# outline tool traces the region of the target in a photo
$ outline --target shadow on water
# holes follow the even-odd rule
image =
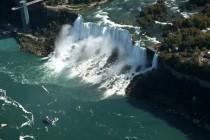
[[[168,112],[163,110],[156,106],[148,102],[146,102],[142,100],[137,99],[133,97],[128,97],[127,99],[128,103],[132,105],[132,106],[140,109],[145,111],[146,112],[150,113],[156,117],[164,121],[169,125],[172,127],[174,127],[179,130],[186,135],[189,140],[209,140],[210,136],[210,133],[207,131],[203,129],[199,128],[192,124],[192,122],[183,118],[180,116],[169,113]]]
[[[208,124],[209,116],[209,93],[209,89],[202,88],[195,84],[188,81],[179,80],[175,78],[171,75],[166,72],[168,71],[162,71],[158,72],[153,72],[147,75],[138,78],[131,81],[130,88],[128,92],[131,96],[127,97],[127,102],[136,108],[143,110],[164,121],[169,125],[179,130],[186,135],[189,140],[210,140],[210,133],[203,128],[198,127],[192,123],[193,118],[201,120],[199,124]]]

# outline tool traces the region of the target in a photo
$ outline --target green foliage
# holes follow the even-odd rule
[[[189,28],[194,27],[200,29],[205,29],[210,26],[210,18],[208,16],[204,15],[196,15],[194,16],[193,16],[189,18],[185,19],[186,18],[182,19],[179,19],[175,21],[174,26],[175,29],[185,28]]]
[[[192,16],[191,17],[186,19],[186,18],[177,19],[174,23],[171,29],[164,39],[163,45],[164,44],[162,49],[169,49],[176,52],[178,49],[179,51],[179,52],[188,50],[186,51],[193,52],[196,48],[200,49],[207,48],[205,49],[210,49],[210,33],[208,32],[206,33],[200,30],[204,30],[210,27],[210,5],[206,5],[206,6],[203,11],[199,14]]]
[[[189,0],[191,4],[186,6],[198,7],[196,6],[203,6],[199,8],[202,10],[200,13],[190,17],[191,18],[176,18],[177,16],[174,17],[174,21],[172,26],[165,26],[162,38],[162,43],[160,47],[159,46],[160,58],[161,58],[179,72],[195,76],[205,80],[210,80],[207,76],[210,76],[210,70],[209,72],[210,64],[210,59],[206,58],[205,55],[210,49],[210,32],[205,30],[210,27],[210,4],[207,4],[210,0]],[[165,4],[165,0],[159,0],[157,3],[151,6],[144,8],[137,20],[137,21],[143,28],[149,29],[153,25],[155,20],[161,21],[165,21],[173,15],[168,14],[168,10]]]
[[[161,55],[161,57],[167,65],[171,66],[173,68],[177,71],[182,73],[196,77],[203,80],[210,81],[210,65],[206,64],[199,64],[199,56],[194,54],[189,58],[186,58],[179,54],[178,55],[174,54],[167,54],[165,58],[165,55]]]
[[[157,3],[149,7],[144,8],[140,13],[139,18],[137,20],[138,23],[143,26],[146,26],[152,23],[156,20],[162,21],[166,18],[167,10],[167,6],[165,4],[165,0],[158,0]]]
[[[173,51],[178,51],[176,50],[182,51],[186,50],[188,51],[192,51],[197,48],[201,49],[204,48],[210,49],[210,34],[209,32],[205,33],[196,28],[185,28],[187,29],[182,29],[177,31],[173,33],[169,33],[166,37],[163,42],[163,49],[169,49],[169,48]]]
[[[156,17],[157,16],[162,16],[166,13],[164,12],[167,12],[167,8],[164,2],[164,0],[158,0],[160,1],[156,1],[158,2],[150,7],[145,8],[140,14],[143,16],[150,15],[152,15],[155,19]]]

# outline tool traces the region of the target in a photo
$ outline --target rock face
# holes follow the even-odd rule
[[[147,101],[152,104],[159,107],[164,110],[173,114],[179,115],[186,119],[191,121],[194,124],[207,130],[209,130],[210,114],[210,88],[206,88],[200,87],[198,83],[184,79],[179,79],[175,77],[168,71],[164,69],[162,69],[153,72],[147,75],[136,77],[130,84],[127,89],[127,94],[135,97],[141,100]]]
[[[72,24],[75,19],[77,18],[77,14],[75,13],[70,13],[66,11],[60,10],[62,11],[47,11],[48,15],[45,15],[45,20],[44,18],[43,23],[37,24],[38,21],[36,21],[40,19],[36,18],[35,18],[31,24],[31,28],[25,33],[18,33],[17,38],[17,39],[19,42],[22,50],[25,51],[29,52],[38,56],[46,56],[54,50],[54,42],[56,39],[58,33],[61,28],[64,24]]]
[[[48,40],[48,41],[43,38],[44,39],[38,38],[36,39],[28,36],[20,35],[18,38],[20,45],[21,49],[24,51],[29,52],[38,56],[47,56],[51,51],[52,53],[53,47],[53,39],[51,43],[50,40]]]
[[[84,22],[82,16],[78,16],[74,23],[71,27],[67,25],[63,27],[56,42],[56,47],[54,52],[51,56],[49,66],[53,69],[58,73],[68,70],[68,75],[73,75],[82,78],[85,82],[99,85],[99,87],[105,89],[104,98],[113,95],[124,95],[124,90],[127,86],[130,80],[135,74],[139,73],[143,73],[152,69],[155,68],[156,64],[157,56],[153,54],[154,61],[147,59],[147,53],[146,48],[141,47],[141,43],[137,42],[133,45],[131,35],[128,30],[122,29],[115,26],[106,26],[101,24],[90,22]],[[150,65],[147,66],[148,61],[150,61]],[[59,63],[62,63],[62,65],[58,66]],[[60,67],[60,69],[56,68]]]

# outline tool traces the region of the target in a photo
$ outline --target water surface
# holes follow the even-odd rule
[[[5,128],[0,128],[0,139],[5,140],[18,140],[21,136],[25,136],[29,139],[46,140],[64,140],[68,139],[77,140],[119,140],[204,140],[208,140],[209,134],[194,127],[187,122],[179,118],[175,117],[163,112],[147,103],[138,101],[122,96],[114,96],[104,99],[103,96],[104,91],[97,88],[97,86],[84,83],[80,78],[75,78],[71,79],[66,77],[65,73],[58,75],[52,75],[45,65],[46,60],[25,52],[19,50],[17,42],[12,38],[0,39],[0,116],[0,124],[7,124]],[[122,1],[116,0],[110,4],[103,6],[98,10],[112,11],[111,20],[117,23],[125,22],[127,24],[132,25],[134,21],[133,17],[137,11],[146,3],[151,3],[152,1],[124,0],[124,3],[119,3]],[[47,115],[57,120],[54,126],[46,126],[42,121]],[[91,18],[84,14],[85,18],[90,21],[96,21],[96,19]],[[96,15],[98,11],[90,11],[91,15]],[[127,18],[131,17],[133,20],[127,20]],[[127,13],[120,10],[127,10]],[[124,18],[120,17],[121,12]],[[133,8],[133,5],[138,5]]]

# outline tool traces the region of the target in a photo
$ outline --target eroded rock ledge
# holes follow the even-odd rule
[[[210,110],[209,112],[210,104],[210,88],[204,87],[199,84],[198,81],[192,80],[187,79],[189,78],[183,77],[177,77],[172,74],[168,69],[162,68],[158,70],[145,75],[141,75],[137,77],[136,76],[127,88],[127,93],[130,97],[134,97],[140,100],[146,101],[150,104],[157,107],[166,112],[183,117],[185,119],[192,122],[195,125],[210,131]]]

